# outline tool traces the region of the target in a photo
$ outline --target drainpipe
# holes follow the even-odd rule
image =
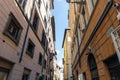
[[[30,23],[32,19],[33,9],[34,11],[35,1],[37,0],[33,0],[33,4],[30,15],[30,20],[29,19],[26,31],[25,36],[23,43],[21,52],[19,60],[19,64],[22,60],[24,51],[27,38],[29,29],[31,24],[32,23]]]

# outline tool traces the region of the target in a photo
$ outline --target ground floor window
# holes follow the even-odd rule
[[[106,64],[110,72],[111,80],[120,80],[120,63],[119,63],[117,55],[115,55],[110,58],[106,60],[105,61]]]
[[[99,80],[99,78],[97,66],[94,56],[91,54],[89,54],[88,59],[89,66],[90,68],[91,76],[92,80]]]
[[[9,70],[5,69],[0,67],[0,80],[7,80],[8,74],[9,74]]]

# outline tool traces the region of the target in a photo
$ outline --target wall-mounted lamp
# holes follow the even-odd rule
[[[82,1],[76,1],[66,0],[67,3],[72,3],[81,4],[85,4],[85,1],[81,0]]]

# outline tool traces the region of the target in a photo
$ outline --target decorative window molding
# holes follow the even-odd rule
[[[5,30],[4,30],[3,34],[7,36],[14,42],[15,42],[16,45],[18,45],[22,31],[23,28],[21,26],[18,21],[12,13],[10,13],[9,18],[6,24]]]

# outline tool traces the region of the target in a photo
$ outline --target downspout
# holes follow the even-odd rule
[[[33,11],[34,10],[35,2],[37,0],[34,0],[33,3],[33,4],[30,15],[30,20],[28,22],[27,29],[26,30],[25,37],[23,42],[22,49],[20,54],[19,63],[22,61],[24,51],[27,38],[29,29],[31,24],[30,21],[31,23]]]

